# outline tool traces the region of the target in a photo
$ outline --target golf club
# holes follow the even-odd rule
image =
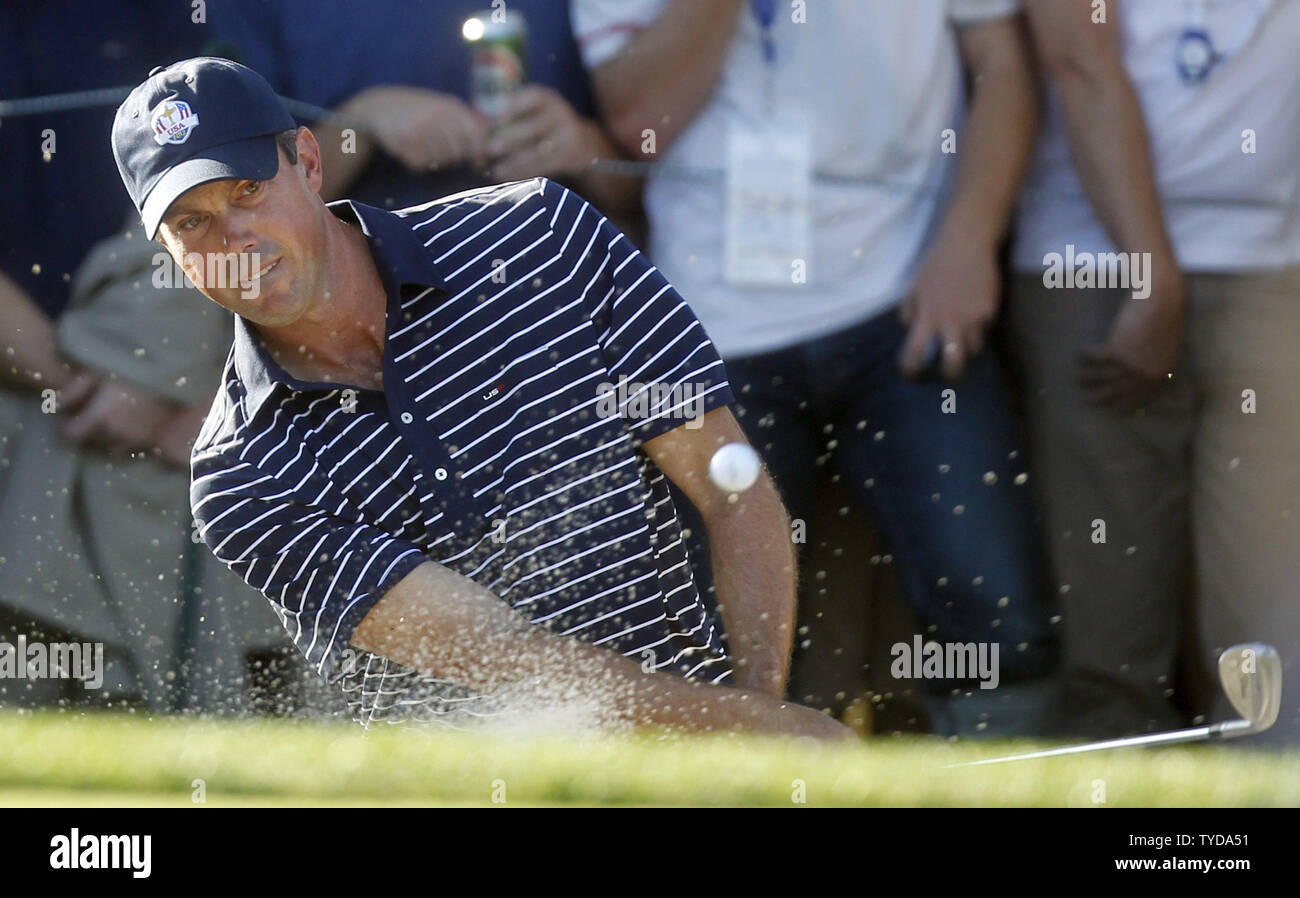
[[[1225,739],[1263,732],[1273,725],[1279,715],[1282,680],[1281,658],[1273,647],[1262,643],[1245,643],[1229,647],[1220,655],[1218,663],[1220,682],[1229,700],[1242,718],[1189,729],[1109,740],[1015,755],[949,765],[944,767],[967,767],[1136,746]]]

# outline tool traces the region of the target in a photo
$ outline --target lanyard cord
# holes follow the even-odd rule
[[[772,28],[775,18],[775,0],[752,0],[751,8],[759,23],[762,34],[762,40],[764,57],[767,64],[775,62],[775,45],[772,33]]]

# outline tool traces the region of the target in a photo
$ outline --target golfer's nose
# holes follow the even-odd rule
[[[251,226],[251,217],[241,210],[236,210],[227,215],[224,222],[223,236],[223,250],[228,252],[243,253],[255,251],[258,244],[258,239]]]

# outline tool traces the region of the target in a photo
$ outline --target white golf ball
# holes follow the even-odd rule
[[[709,466],[709,478],[720,488],[729,492],[741,492],[752,486],[758,479],[761,469],[761,463],[758,455],[748,444],[736,442],[727,444],[718,449],[711,458]]]

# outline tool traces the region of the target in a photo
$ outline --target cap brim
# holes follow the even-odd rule
[[[150,239],[154,239],[161,221],[174,202],[186,192],[205,183],[226,179],[270,180],[275,177],[279,166],[279,153],[274,134],[266,134],[208,148],[201,156],[181,162],[167,171],[154,187],[146,199],[141,214],[143,224]]]

